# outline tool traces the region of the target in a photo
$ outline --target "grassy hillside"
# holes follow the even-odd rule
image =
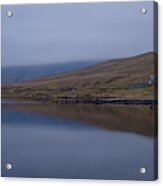
[[[37,98],[38,96],[46,98],[54,99],[59,96],[74,96],[87,97],[91,96],[100,97],[110,97],[133,98],[139,98],[137,99],[146,98],[153,98],[154,94],[154,83],[149,84],[147,83],[152,75],[154,77],[154,72],[156,60],[156,54],[151,52],[137,56],[123,59],[112,60],[103,62],[78,70],[61,73],[56,75],[48,76],[18,83],[7,85],[2,85],[2,97],[19,97],[33,99]]]

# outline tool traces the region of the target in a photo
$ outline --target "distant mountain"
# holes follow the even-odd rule
[[[20,81],[28,80],[44,76],[54,75],[55,74],[67,71],[80,69],[80,68],[88,66],[97,62],[98,61],[87,61],[85,62],[72,62],[60,64],[53,64],[41,65],[23,66],[16,66],[6,67],[2,67],[1,74],[1,78],[2,84],[11,83],[22,82]]]
[[[133,57],[123,59],[119,59],[106,61],[93,65],[76,70],[63,72],[55,75],[52,75],[18,83],[7,85],[2,86],[2,97],[18,97],[34,99],[40,98],[55,99],[56,97],[67,96],[71,96],[88,97],[92,96],[97,97],[115,97],[140,99],[143,98],[154,98],[154,82],[151,83],[150,77],[154,78],[155,72],[156,58],[156,54],[152,52],[151,52]]]

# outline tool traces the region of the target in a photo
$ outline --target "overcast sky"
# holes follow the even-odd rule
[[[97,60],[101,61],[109,59],[131,56],[149,51],[153,51],[153,43],[152,39],[153,33],[152,24],[153,14],[153,2],[139,2],[115,3],[105,3],[63,4],[30,5],[10,5],[2,6],[2,65],[5,66],[43,64],[59,63]],[[139,9],[143,7],[147,9],[147,14],[140,14]],[[5,15],[8,10],[13,11],[13,16],[9,18]]]

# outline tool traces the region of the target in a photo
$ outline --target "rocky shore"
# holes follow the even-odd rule
[[[98,97],[71,97],[65,96],[63,97],[57,97],[54,101],[54,102],[61,103],[85,103],[102,104],[123,104],[130,105],[128,104],[145,105],[152,105],[156,103],[156,101],[152,99],[132,99],[120,98],[100,97],[102,98]]]
[[[49,102],[66,104],[69,103],[75,104],[80,103],[84,103],[101,104],[116,104],[135,105],[152,105],[157,104],[157,100],[148,98],[142,98],[138,99],[134,98],[128,98],[110,97],[105,97],[87,96],[58,96],[54,97],[49,95],[45,93],[38,93],[36,94],[31,94],[23,96],[14,96],[11,94],[5,95],[7,94],[2,94],[2,98],[7,99],[25,100],[30,101],[34,101]]]
[[[157,104],[157,102],[156,100],[147,98],[148,99],[136,99],[126,98],[108,97],[103,97],[85,96],[87,97],[81,96],[64,96],[52,97],[46,94],[40,94],[40,93],[34,96],[31,96],[22,98],[22,99],[29,100],[48,102],[61,103],[65,104],[70,103],[76,104],[79,103],[84,103],[101,104],[117,104],[134,105],[152,105]]]

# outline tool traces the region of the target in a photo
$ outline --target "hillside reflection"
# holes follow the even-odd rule
[[[94,126],[108,130],[118,131],[131,132],[140,134],[148,136],[154,136],[154,112],[146,107],[144,106],[114,106],[102,105],[80,104],[63,104],[41,103],[21,103],[23,104],[17,103],[12,104],[2,104],[2,108],[10,108],[15,110],[22,111],[49,116],[59,117],[70,120],[75,120],[85,124]]]

